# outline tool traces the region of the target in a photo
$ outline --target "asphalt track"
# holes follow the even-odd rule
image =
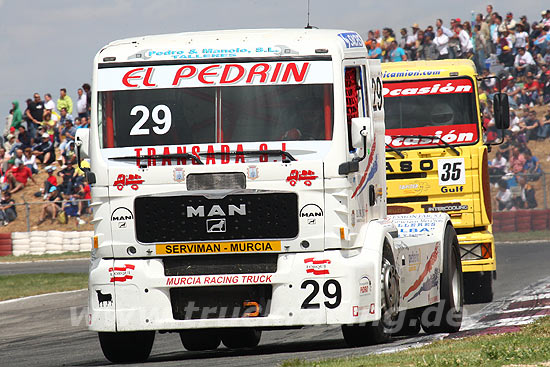
[[[0,366],[98,366],[109,365],[102,355],[97,336],[86,330],[86,290],[76,292],[34,297],[17,301],[0,303]],[[275,366],[286,360],[298,358],[310,360],[366,354],[374,352],[391,351],[430,342],[435,337],[423,335],[411,338],[402,338],[386,344],[361,348],[349,348],[344,344],[339,327],[309,327],[302,329],[264,332],[260,346],[254,350],[234,351],[223,348],[210,352],[188,352],[183,349],[178,334],[157,334],[151,357],[145,366]],[[472,330],[483,326],[479,321],[486,320],[499,327],[497,321],[506,317],[494,317],[495,312],[510,309],[513,299],[530,300],[520,302],[532,304],[526,315],[541,315],[550,313],[548,307],[539,307],[549,293],[536,292],[550,292],[550,268],[547,260],[550,256],[550,242],[522,244],[501,244],[497,246],[497,264],[498,277],[495,283],[495,302],[483,305],[468,305],[465,310],[467,327]],[[62,272],[68,269],[66,262],[52,262],[47,268],[52,272]],[[40,272],[44,265],[28,264],[19,266],[16,271]],[[0,264],[0,272],[5,271],[5,264]],[[87,270],[86,262],[82,269]],[[524,316],[521,322],[526,322]]]

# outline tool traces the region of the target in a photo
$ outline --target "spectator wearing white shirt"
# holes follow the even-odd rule
[[[44,102],[44,109],[47,110],[55,110],[55,103],[52,99],[52,97],[50,93],[46,93],[44,96],[45,101]]]
[[[79,88],[77,91],[78,96],[77,103],[77,109],[78,117],[86,117],[88,116],[87,112],[87,96],[84,92],[82,88]]]
[[[455,31],[458,35],[458,37],[460,45],[460,57],[463,58],[467,58],[471,55],[473,50],[473,46],[469,34],[464,30],[464,26],[461,24],[457,24],[455,27]]]
[[[506,181],[502,179],[498,181],[499,190],[496,196],[496,200],[498,204],[498,210],[501,211],[505,210],[509,210],[513,208],[513,197],[511,192]]]
[[[534,60],[530,52],[525,50],[526,49],[522,47],[518,49],[518,53],[515,58],[514,65],[517,76],[522,76],[528,71],[534,71],[536,65]]]
[[[523,47],[524,49],[527,45],[528,33],[524,30],[523,24],[519,23],[516,26],[515,40],[514,47],[516,49]]]
[[[506,14],[506,18],[504,22],[508,30],[514,30],[517,24],[517,23],[513,18],[513,13],[511,12],[509,12]]]
[[[442,27],[439,27],[436,32],[436,36],[433,42],[437,47],[439,54],[438,60],[439,59],[447,59],[449,55],[448,54],[448,48],[449,36],[445,35],[443,30]]]

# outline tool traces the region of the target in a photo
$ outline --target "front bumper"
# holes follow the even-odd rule
[[[474,232],[466,234],[461,234],[457,236],[461,250],[462,264],[462,268],[463,272],[471,272],[492,271],[496,271],[496,262],[494,238],[490,231],[485,230],[480,232]],[[487,248],[483,248],[482,244],[490,248],[490,252],[487,251]]]
[[[89,329],[97,331],[177,330],[199,328],[252,327],[275,327],[359,323],[372,321],[380,319],[380,283],[379,254],[367,249],[359,250],[338,250],[303,253],[283,253],[278,255],[276,272],[259,274],[222,274],[179,276],[165,276],[163,258],[139,259],[97,259],[92,261],[89,282]],[[207,318],[210,313],[216,314],[218,310],[192,310],[194,316],[183,319],[175,319],[170,290],[176,288],[194,288],[193,292],[201,292],[200,287],[209,292],[214,292],[218,286],[226,292],[233,287],[240,289],[262,286],[270,290],[267,311],[263,309],[259,316],[235,317],[236,313],[229,313],[232,317],[218,318]],[[234,255],[236,264],[245,255]],[[210,304],[214,308],[220,305]],[[185,294],[184,290],[177,294]]]

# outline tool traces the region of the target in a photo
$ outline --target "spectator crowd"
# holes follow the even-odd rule
[[[416,22],[409,29],[401,28],[398,35],[390,28],[369,31],[365,42],[370,58],[388,62],[422,60],[436,60],[460,58],[471,59],[475,64],[479,74],[485,77],[497,76],[505,81],[500,88],[509,95],[510,105],[514,108],[532,107],[536,105],[548,104],[550,100],[550,10],[542,10],[540,19],[530,23],[526,15],[521,15],[517,20],[512,12],[508,12],[504,15],[495,10],[492,5],[487,5],[485,14],[479,13],[473,19],[464,21],[459,18],[453,18],[447,25],[443,19],[435,19],[435,26],[429,25],[422,29]],[[530,125],[520,127],[522,131],[529,130],[527,138],[550,138],[550,121],[546,118]],[[498,82],[495,78],[484,80],[481,86],[482,98],[491,97],[499,88]]]
[[[60,89],[59,97],[55,103],[50,93],[44,94],[44,98],[38,93],[34,93],[33,98],[26,101],[26,106],[24,111],[17,101],[12,102],[12,106],[6,119],[6,124],[1,138],[0,155],[0,187],[2,194],[0,202],[0,224],[7,225],[17,218],[17,206],[11,195],[25,190],[29,181],[41,185],[40,190],[31,194],[44,201],[41,213],[36,224],[40,225],[47,219],[66,223],[72,218],[80,225],[86,222],[80,217],[89,214],[90,187],[86,180],[84,173],[78,166],[75,148],[75,137],[77,129],[89,126],[89,117],[91,101],[90,85],[86,83],[77,92],[76,106],[64,87]],[[47,178],[43,183],[35,181],[40,170],[47,172]],[[89,163],[84,160],[80,162],[80,167],[89,167]]]

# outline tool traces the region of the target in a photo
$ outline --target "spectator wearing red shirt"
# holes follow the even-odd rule
[[[84,177],[79,185],[78,195],[81,200],[80,202],[79,200],[79,208],[78,215],[80,216],[84,214],[89,214],[89,205],[91,198],[91,189],[85,177]]]
[[[520,104],[524,104],[533,107],[537,102],[539,94],[540,85],[537,79],[533,77],[533,76],[530,72],[526,77],[526,81],[522,90],[519,95],[519,100]]]
[[[524,155],[519,152],[519,148],[515,147],[514,147],[512,151],[512,153],[510,157],[509,162],[510,171],[514,173],[515,174],[521,173],[523,170],[526,161]]]
[[[46,171],[48,175],[47,179],[44,182],[44,191],[43,191],[46,195],[48,194],[51,187],[57,187],[57,179],[53,174],[55,170],[55,167],[50,166],[46,166]]]
[[[24,166],[22,161],[20,159],[16,159],[13,167],[9,169],[6,173],[6,181],[9,185],[9,192],[12,194],[21,190],[25,187],[29,178],[35,183],[34,179],[32,176],[32,171],[28,167]]]

